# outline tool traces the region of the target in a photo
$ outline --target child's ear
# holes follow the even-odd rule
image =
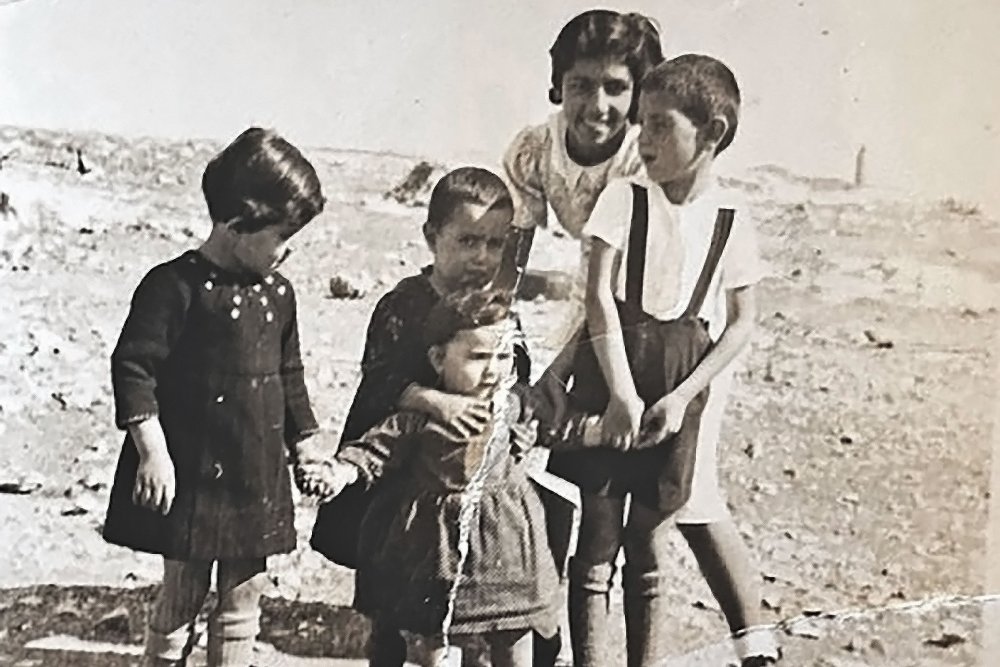
[[[445,353],[445,347],[436,345],[430,347],[427,353],[429,362],[436,373],[440,376],[443,368],[443,364]]]
[[[434,231],[429,222],[425,222],[422,228],[422,232],[429,249],[434,250],[435,238]]]
[[[704,129],[704,134],[706,143],[710,143],[713,147],[718,145],[722,140],[728,130],[728,122],[723,115],[717,115],[711,119]]]

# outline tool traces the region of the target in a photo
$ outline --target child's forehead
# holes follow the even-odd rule
[[[475,202],[460,202],[448,214],[442,227],[442,231],[449,231],[455,233],[497,233],[506,232],[513,217],[513,208]]]
[[[498,322],[469,329],[465,329],[457,332],[453,340],[472,351],[509,351],[510,347],[518,333],[513,318],[508,318]]]
[[[575,59],[571,66],[566,71],[566,76],[573,78],[579,77],[600,78],[626,78],[631,80],[631,71],[622,57],[611,55],[599,55],[595,56],[581,55]]]
[[[671,116],[675,118],[679,115],[688,118],[683,101],[677,95],[664,91],[641,91],[637,110],[641,119],[659,118]]]
[[[640,90],[639,103],[648,113],[679,111],[681,107],[681,101],[679,97],[669,91],[644,88]]]

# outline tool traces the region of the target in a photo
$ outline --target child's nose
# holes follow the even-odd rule
[[[475,249],[475,259],[479,264],[485,263],[489,260],[490,254],[490,250],[487,241],[479,242]]]
[[[609,96],[603,86],[597,88],[593,99],[595,110],[604,115],[610,107],[610,101]]]
[[[487,363],[483,375],[484,383],[491,383],[496,381],[499,376],[499,366],[496,358],[491,358]]]

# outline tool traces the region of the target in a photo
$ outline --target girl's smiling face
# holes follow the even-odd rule
[[[592,152],[614,141],[624,131],[633,96],[634,81],[627,65],[613,58],[581,58],[564,75],[562,81],[562,108],[567,121],[567,144],[571,151],[587,153]]]

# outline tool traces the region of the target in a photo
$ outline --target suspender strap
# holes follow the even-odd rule
[[[733,209],[720,208],[718,211],[711,242],[706,259],[687,308],[683,314],[688,317],[695,316],[700,312],[709,288],[713,276],[720,260],[731,231],[735,213]]]
[[[633,199],[632,216],[628,243],[625,290],[625,301],[640,308],[642,307],[642,299],[648,228],[648,191],[643,187],[632,183]]]

